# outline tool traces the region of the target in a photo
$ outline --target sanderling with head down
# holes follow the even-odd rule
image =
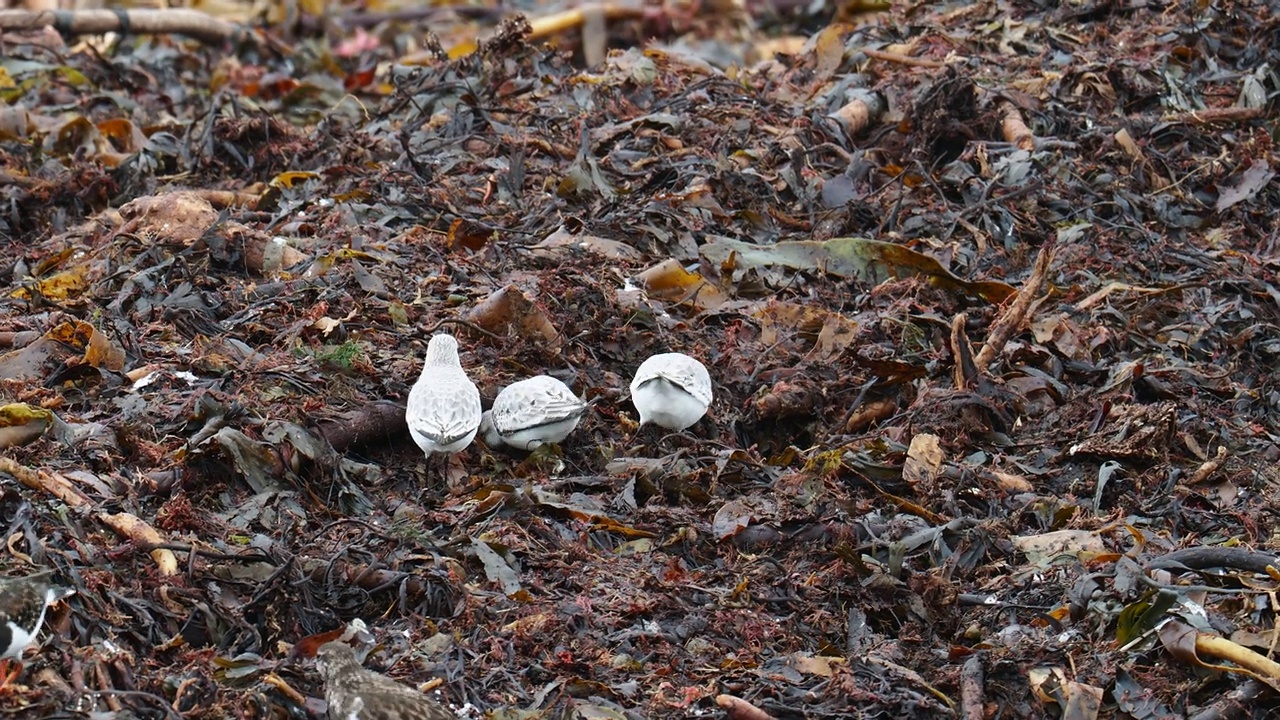
[[[568,386],[554,377],[540,375],[510,384],[498,394],[491,410],[484,413],[481,428],[486,443],[492,448],[504,444],[521,450],[532,450],[543,444],[560,442],[574,430],[587,409],[587,404],[577,397]]]
[[[701,362],[683,353],[665,353],[652,356],[640,365],[630,385],[632,400],[639,413],[641,426],[650,423],[678,432],[690,427],[704,415],[713,398],[711,381],[707,370]]]

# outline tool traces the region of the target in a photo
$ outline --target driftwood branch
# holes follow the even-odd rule
[[[1036,259],[1032,273],[1022,288],[1013,296],[1004,313],[992,326],[986,342],[974,359],[975,366],[984,371],[1002,350],[1007,342],[1018,330],[1026,319],[1027,313],[1046,282],[1050,265],[1054,256],[1055,242],[1051,239],[1042,246]]]
[[[981,653],[976,653],[967,660],[962,669],[961,676],[961,720],[984,720],[985,716],[984,705],[985,694],[984,687],[984,671]]]
[[[892,62],[901,64],[911,66],[941,69],[946,67],[946,63],[941,61],[932,60],[913,57],[893,52],[865,48],[861,48],[860,52],[870,58],[887,62]]]
[[[969,383],[978,376],[978,370],[974,362],[972,346],[965,330],[967,315],[961,312],[953,318],[950,338],[952,353],[955,362],[953,370],[953,381],[957,390],[964,390],[969,387]]]
[[[1001,104],[1000,110],[1002,115],[1002,132],[1005,140],[1022,150],[1031,151],[1035,149],[1036,144],[1034,135],[1027,125],[1020,109],[1011,102],[1006,101]]]
[[[405,406],[393,402],[380,400],[368,403],[356,411],[344,414],[341,418],[323,420],[317,423],[317,431],[340,453],[355,448],[384,443],[389,439],[406,433],[405,414]]]
[[[721,694],[716,697],[717,704],[724,709],[731,720],[774,720],[774,716],[757,707],[746,700],[727,694]]]
[[[111,32],[139,34],[182,34],[208,44],[248,42],[259,42],[259,37],[249,29],[214,17],[206,13],[188,9],[175,8],[171,9],[105,9],[61,11],[0,10],[0,31],[21,31],[51,27],[65,36],[91,35]]]

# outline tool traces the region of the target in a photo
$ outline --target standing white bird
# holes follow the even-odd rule
[[[429,342],[424,365],[419,378],[410,392],[406,408],[406,422],[412,437],[428,458],[434,453],[454,454],[467,447],[477,434],[481,422],[482,410],[479,391],[460,365],[457,340],[449,334],[436,334]]]
[[[491,410],[483,414],[481,432],[490,447],[497,447],[501,442],[518,449],[532,450],[545,443],[559,443],[573,431],[586,411],[587,405],[573,393],[567,385],[554,377],[540,375],[510,384],[498,394]]]
[[[633,403],[639,412],[641,425],[652,423],[674,431],[681,431],[693,425],[704,415],[713,398],[711,381],[707,370],[701,362],[683,353],[666,353],[652,356],[643,362],[637,370],[630,386]]]

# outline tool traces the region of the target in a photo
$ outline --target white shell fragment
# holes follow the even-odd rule
[[[560,442],[573,431],[586,411],[587,405],[575,395],[568,386],[554,377],[540,375],[510,384],[499,393],[491,410],[484,413],[481,428],[486,444],[493,448],[502,443],[521,450],[532,450],[543,444]]]
[[[700,361],[681,353],[667,353],[651,356],[640,365],[630,386],[632,400],[639,413],[641,425],[652,423],[674,431],[681,431],[696,423],[705,413],[713,398],[711,382],[707,369]]]
[[[479,429],[482,411],[479,391],[461,367],[456,338],[447,334],[437,334],[430,339],[423,369],[409,396],[406,411],[406,420],[411,436],[428,457],[433,453],[455,453],[467,447],[473,440]]]

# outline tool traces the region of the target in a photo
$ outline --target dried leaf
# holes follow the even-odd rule
[[[0,449],[26,444],[42,436],[47,429],[52,425],[54,416],[51,411],[41,408],[33,407],[25,403],[14,403],[0,406]]]
[[[938,436],[927,433],[922,433],[914,436],[911,441],[903,469],[903,480],[910,483],[932,483],[937,477],[945,457]]]
[[[677,260],[669,259],[642,272],[637,278],[647,293],[652,297],[679,304],[689,303],[695,311],[701,312],[719,307],[728,299],[720,289],[697,273],[687,270]]]
[[[514,285],[509,285],[488,296],[465,315],[467,320],[491,332],[502,334],[513,329],[518,336],[528,339],[540,339],[552,348],[558,348],[561,342],[558,332],[545,312]]]
[[[514,597],[523,592],[518,573],[496,552],[485,542],[473,536],[471,542],[472,549],[483,564],[488,579],[499,586],[503,593],[509,597]]]
[[[1268,163],[1265,159],[1258,158],[1254,160],[1246,170],[1241,174],[1237,183],[1233,186],[1228,186],[1223,188],[1215,205],[1215,211],[1221,212],[1235,205],[1253,198],[1272,181],[1275,176]]]
[[[720,507],[715,514],[712,525],[713,534],[717,540],[724,540],[735,535],[750,525],[754,515],[753,509],[744,501],[740,499],[735,499],[727,502]]]

